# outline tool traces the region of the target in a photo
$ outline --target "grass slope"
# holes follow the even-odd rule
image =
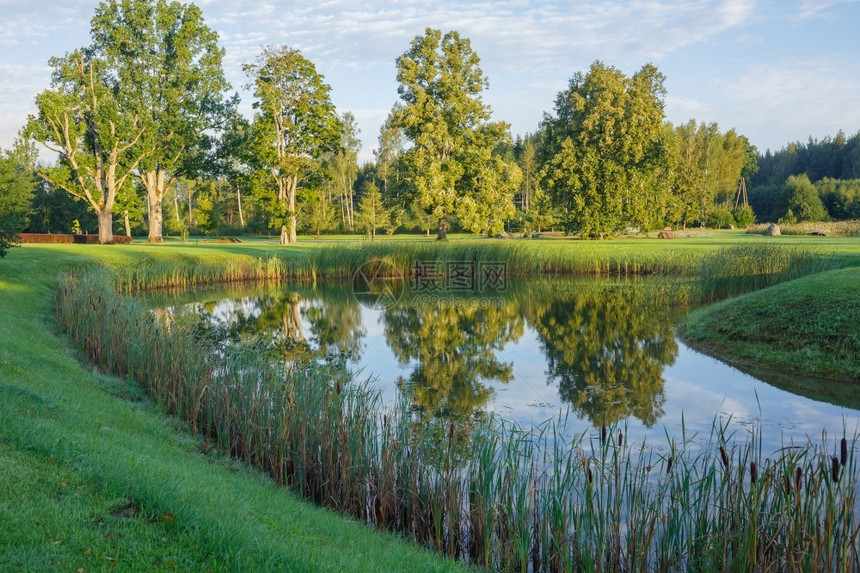
[[[277,570],[281,571],[406,570],[451,571],[462,567],[399,540],[311,505],[245,466],[204,453],[202,446],[171,419],[162,415],[135,385],[83,367],[53,325],[51,290],[55,274],[71,266],[100,260],[115,266],[143,258],[189,254],[187,248],[55,246],[24,247],[0,262],[0,424],[0,524],[0,570],[98,570],[122,566],[127,570]],[[203,256],[224,257],[224,252],[210,251]]]
[[[691,313],[679,329],[684,339],[706,351],[735,361],[813,376],[860,382],[860,268],[855,267],[822,273],[784,283],[703,308]]]

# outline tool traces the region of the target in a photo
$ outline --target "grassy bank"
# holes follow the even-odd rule
[[[102,263],[117,269],[146,260],[195,254],[209,260],[226,257],[224,252],[187,248],[70,246],[24,246],[0,262],[0,471],[0,570],[112,570],[114,563],[128,570],[245,570],[314,571],[426,569],[449,570],[459,567],[404,542],[310,505],[257,471],[217,455],[160,409],[136,384],[84,365],[56,329],[52,301],[55,276],[70,268]]]
[[[860,270],[856,267],[817,274],[761,290],[692,312],[681,327],[682,336],[694,345],[726,359],[809,375],[846,380],[860,381]]]

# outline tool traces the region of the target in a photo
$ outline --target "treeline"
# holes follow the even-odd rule
[[[810,221],[843,220],[860,219],[860,132],[848,138],[841,131],[834,137],[827,137],[820,141],[810,138],[806,144],[795,142],[774,153],[769,150],[757,158],[759,170],[752,178],[749,200],[760,221],[781,221],[787,223]]]
[[[50,61],[54,76],[50,87],[36,96],[37,113],[29,118],[13,153],[17,170],[34,174],[26,221],[8,232],[99,232],[101,242],[111,242],[113,233],[147,235],[150,241],[161,241],[164,235],[265,233],[279,235],[283,244],[295,242],[298,233],[358,232],[374,237],[377,232],[434,231],[443,239],[450,230],[492,235],[507,231],[528,233],[554,229],[588,238],[670,227],[745,225],[781,214],[784,192],[777,201],[756,173],[760,164],[777,178],[776,155],[760,156],[744,135],[695,120],[675,126],[666,121],[664,76],[650,63],[630,76],[599,61],[573,77],[533,133],[512,139],[509,123],[495,120],[481,96],[489,84],[468,38],[427,28],[396,61],[399,99],[380,130],[374,161],[358,166],[359,130],[352,113],[335,110],[325,78],[298,50],[283,45],[264,48],[256,59],[244,65],[255,113],[249,120],[236,111],[239,99],[225,79],[217,33],[206,25],[197,5],[149,0],[103,0],[91,21],[91,44]],[[34,142],[57,154],[54,165],[36,165]],[[744,181],[754,182],[756,214],[742,201]],[[839,183],[830,195],[849,192]]]

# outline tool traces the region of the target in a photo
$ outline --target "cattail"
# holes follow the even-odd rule
[[[341,393],[341,387],[340,380],[337,380],[336,383],[336,392],[339,396]]]
[[[800,491],[802,483],[802,478],[803,472],[801,467],[797,466],[795,474],[795,488],[799,491]]]
[[[452,441],[454,437],[455,425],[453,421],[450,423],[449,430],[449,441]]]
[[[840,468],[839,461],[841,461],[834,456],[832,459],[832,479],[834,483],[839,483],[839,470]]]
[[[618,445],[620,448],[623,444],[623,433],[621,432],[619,432],[618,439]]]
[[[788,476],[784,476],[784,485],[786,495],[791,493],[791,482]]]
[[[668,459],[666,472],[667,474],[670,473],[671,469],[672,469],[673,459],[674,458],[670,457]]]
[[[848,454],[847,441],[844,437],[841,439],[840,450],[840,462],[843,467],[847,464],[848,458]]]
[[[590,485],[593,481],[593,473],[590,467],[588,467],[587,470],[587,478]]]
[[[756,462],[751,462],[750,465],[750,472],[751,484],[755,484],[757,480],[757,466]]]
[[[727,453],[724,446],[720,444],[719,450],[721,458],[722,463],[724,467],[724,469],[728,470],[728,466],[729,462],[728,458]]]
[[[607,428],[604,424],[601,428],[601,443],[605,443],[607,435]]]

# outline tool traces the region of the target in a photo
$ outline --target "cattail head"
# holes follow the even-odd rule
[[[795,475],[795,487],[798,491],[801,489],[802,479],[803,472],[801,467],[797,465]]]
[[[336,383],[336,392],[339,396],[341,393],[341,387],[340,380],[337,380]]]
[[[605,443],[607,435],[607,427],[604,425],[602,425],[601,430],[601,443]]]
[[[720,444],[719,450],[721,458],[722,463],[725,470],[728,470],[728,466],[729,462],[726,450],[724,446]]]
[[[455,425],[453,421],[450,423],[449,430],[449,441],[453,440],[455,428]]]
[[[751,484],[755,484],[757,480],[757,465],[754,461],[750,463],[750,474]]]
[[[618,439],[618,445],[619,447],[623,445],[623,433],[621,432],[619,432]]]
[[[669,457],[667,462],[666,471],[667,474],[671,472],[672,467],[673,463],[673,458],[671,457]]]
[[[784,477],[784,485],[786,495],[791,493],[791,481],[787,475],[785,476]]]
[[[593,481],[593,474],[592,470],[589,465],[589,467],[587,467],[587,476],[588,482],[590,485]]]
[[[834,483],[839,483],[840,460],[834,456],[832,459],[832,479]]]
[[[847,440],[843,437],[840,444],[840,462],[843,467],[847,464],[848,456]]]

